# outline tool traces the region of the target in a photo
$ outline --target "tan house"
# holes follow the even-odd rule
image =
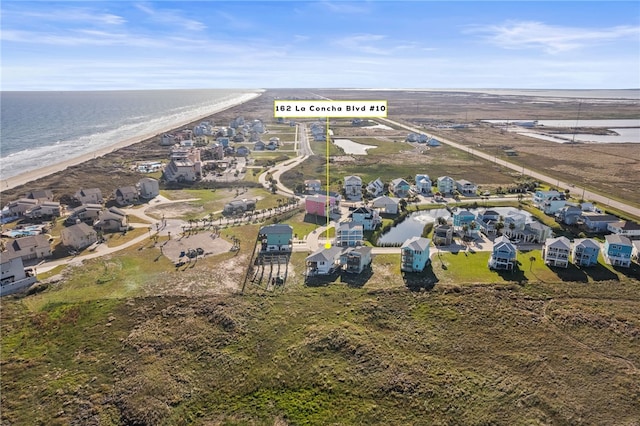
[[[8,211],[11,216],[21,216],[25,214],[25,212],[34,208],[39,204],[38,200],[26,198],[22,198],[11,202],[6,206]]]
[[[101,190],[98,188],[90,188],[88,189],[81,189],[74,194],[74,198],[82,204],[103,204],[103,198]]]
[[[49,201],[44,201],[40,203],[40,204],[25,212],[24,216],[25,216],[31,219],[39,219],[44,218],[48,219],[61,216],[61,206],[59,202]]]
[[[159,195],[159,182],[155,179],[146,177],[148,178],[143,178],[138,181],[137,187],[139,191],[139,197],[146,199],[152,199]]]
[[[114,193],[116,203],[121,206],[124,206],[132,204],[137,201],[139,196],[138,189],[134,186],[127,186],[121,187],[116,189]]]
[[[97,232],[91,227],[83,222],[61,229],[62,245],[78,250],[80,250],[89,246],[97,241]]]
[[[93,227],[104,232],[120,232],[128,230],[128,219],[126,213],[115,207],[111,207],[107,210],[101,211],[98,218]]]
[[[6,251],[2,253],[2,257],[12,258],[19,257],[24,260],[41,259],[51,255],[51,249],[49,241],[45,235],[40,234],[38,235],[22,237],[11,241],[7,244]]]

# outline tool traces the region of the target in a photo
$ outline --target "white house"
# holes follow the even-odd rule
[[[313,253],[305,259],[307,268],[306,272],[307,276],[324,275],[330,274],[340,267],[340,255],[343,250],[339,247],[333,246],[330,248],[322,248]]]
[[[555,190],[544,191],[542,190],[538,190],[533,194],[532,199],[534,206],[542,210],[544,202],[554,198],[559,198],[562,194]]]
[[[456,187],[458,191],[461,194],[467,196],[472,196],[477,194],[478,189],[477,185],[467,180],[461,179],[457,181],[456,182]]]
[[[415,176],[416,188],[416,192],[420,194],[425,195],[431,194],[432,190],[432,183],[428,175],[424,174],[418,174]]]
[[[344,179],[344,186],[345,196],[347,200],[358,201],[362,199],[362,180],[359,176],[355,176],[346,176]]]
[[[34,208],[39,204],[39,201],[35,199],[22,198],[17,200],[9,202],[6,207],[8,211],[10,216],[21,216],[25,214],[25,212]]]
[[[571,243],[567,237],[561,236],[554,238],[550,238],[546,240],[543,249],[543,258],[546,265],[565,268],[569,265],[569,258],[571,250]]]
[[[379,215],[377,210],[371,208],[365,207],[359,207],[353,211],[350,215],[352,222],[362,225],[364,230],[375,230],[381,223],[381,219]]]
[[[430,240],[422,237],[413,237],[405,241],[405,242],[401,247],[401,271],[408,272],[422,272],[430,260],[429,257],[429,250]]]
[[[111,207],[107,210],[102,210],[99,214],[98,220],[94,223],[93,227],[104,232],[121,232],[127,230],[128,226],[128,217],[123,211],[115,207]]]
[[[377,178],[377,179],[369,183],[366,188],[367,192],[374,197],[377,197],[384,193],[384,185],[380,178]]]
[[[61,213],[61,206],[59,202],[51,201],[44,201],[25,212],[23,215],[31,219],[51,218],[56,217],[60,217]]]
[[[10,258],[3,256],[0,265],[0,296],[11,294],[27,288],[36,282],[36,276],[29,270],[25,270],[22,259],[21,257]]]
[[[393,215],[398,213],[399,207],[399,200],[400,199],[386,196],[382,196],[372,200],[371,207],[380,211],[381,213]]]
[[[305,188],[305,192],[308,194],[315,194],[320,192],[322,187],[322,184],[320,180],[316,179],[310,179],[304,181]]]
[[[614,234],[622,235],[627,237],[631,239],[640,238],[640,224],[632,221],[622,221],[613,222],[607,224],[607,230]]]
[[[358,246],[362,245],[364,237],[363,229],[364,231],[363,225],[358,223],[352,222],[342,222],[336,229],[335,246],[351,247]]]

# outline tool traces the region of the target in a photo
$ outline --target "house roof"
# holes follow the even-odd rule
[[[369,215],[373,214],[374,210],[370,208],[366,207],[359,207],[352,212],[352,214],[357,213],[368,215]]]
[[[25,198],[35,199],[46,198],[53,198],[53,192],[50,190],[38,190],[34,191],[31,191],[26,194],[25,193]]]
[[[585,239],[578,239],[574,240],[574,247],[582,246],[586,248],[589,248],[600,249],[600,246],[595,240],[587,238],[583,238]]]
[[[624,231],[640,230],[640,224],[630,221],[626,221],[621,221],[616,222],[608,224],[610,227],[614,227]]]
[[[529,229],[534,230],[541,231],[546,229],[549,228],[548,226],[541,223],[542,222],[533,221],[535,222],[531,222],[526,225]]]
[[[116,189],[116,195],[121,194],[119,195],[132,194],[137,194],[138,191],[136,187],[134,186],[125,186]]]
[[[516,248],[515,247],[506,236],[503,235],[498,237],[494,240],[494,251],[498,250],[502,250],[506,248],[509,251],[514,253],[516,252]]]
[[[260,228],[259,234],[268,235],[274,235],[279,234],[292,235],[294,229],[290,225],[282,224],[271,224],[273,225],[268,225]]]
[[[456,181],[457,184],[465,186],[468,185],[473,185],[473,183],[469,181],[464,179],[461,179]]]
[[[609,214],[605,214],[594,212],[583,212],[582,215],[583,218],[588,220],[592,222],[615,222],[619,221],[619,218],[613,215]]]
[[[362,180],[359,176],[353,175],[349,175],[351,176],[346,176],[344,179],[345,185],[349,181],[359,182],[361,185]]]
[[[398,205],[399,203],[399,199],[391,197],[386,196],[383,196],[376,198],[373,200],[371,205],[374,207],[381,207],[385,206],[389,204],[393,204]]]
[[[616,234],[610,234],[605,236],[606,242],[610,244],[619,244],[627,246],[631,246],[632,244],[630,239],[625,236]]]
[[[430,243],[429,239],[422,237],[412,237],[404,242],[401,248],[404,249],[409,249],[413,251],[423,251],[427,250]]]
[[[471,216],[475,217],[475,215],[471,212],[467,210],[460,210],[457,212],[453,214],[458,217],[461,216]]]
[[[437,181],[440,182],[446,180],[454,181],[454,179],[448,176],[441,176],[437,178]]]
[[[92,188],[84,189],[85,188],[81,189],[77,192],[82,196],[94,195],[98,195],[101,196],[101,190],[98,188]]]
[[[79,223],[63,229],[67,232],[66,233],[72,236],[81,238],[90,235],[96,231],[84,222]]]
[[[12,241],[7,245],[7,249],[9,253],[22,251],[34,247],[48,246],[49,244],[48,238],[44,235],[40,234],[38,235],[21,237],[16,239]]]
[[[569,250],[571,246],[570,240],[566,237],[564,236],[559,236],[561,237],[552,238],[548,238],[544,244],[548,247],[552,247],[560,249],[564,249]]]
[[[363,255],[367,255],[371,253],[372,251],[372,247],[365,246],[361,246],[359,247],[350,247],[345,250],[342,254],[343,255],[350,253],[355,253]]]
[[[363,230],[363,225],[358,223],[352,222],[344,222],[339,225],[339,226],[337,230],[341,232],[342,231],[348,231],[357,228],[361,228],[359,229]]]
[[[320,249],[308,256],[305,260],[309,262],[319,262],[323,261],[328,262],[332,262],[339,256],[342,251],[341,247],[333,246],[329,249],[325,248]]]
[[[400,185],[405,186],[409,186],[409,184],[405,179],[401,178],[396,178],[391,181],[391,185],[395,187],[399,186]]]

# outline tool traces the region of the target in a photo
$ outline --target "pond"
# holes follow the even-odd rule
[[[408,239],[412,237],[421,235],[425,225],[429,223],[434,223],[439,216],[448,219],[452,217],[451,213],[445,209],[428,210],[418,211],[411,214],[401,223],[392,228],[378,239],[378,245],[399,243],[403,243]],[[508,215],[511,211],[517,211],[527,216],[527,223],[533,220],[529,212],[511,207],[491,207],[490,209],[495,211],[504,216]],[[467,209],[472,213],[477,214],[479,210],[485,209]]]
[[[353,141],[349,139],[334,139],[334,144],[338,146],[343,149],[346,154],[361,155],[367,155],[367,150],[369,149],[376,148],[376,146],[370,145],[361,144]]]

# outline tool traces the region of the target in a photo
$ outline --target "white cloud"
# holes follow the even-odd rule
[[[361,53],[367,53],[379,55],[385,55],[390,52],[375,45],[387,37],[383,35],[373,34],[359,34],[341,38],[333,41],[335,44],[344,48],[360,52]]]
[[[330,12],[340,14],[360,14],[365,13],[369,11],[369,9],[363,6],[361,2],[357,4],[352,2],[336,2],[324,1],[319,4],[330,11]]]
[[[510,21],[500,25],[494,25],[483,27],[471,27],[468,32],[483,34],[486,40],[500,47],[507,49],[521,49],[526,48],[543,50],[548,53],[553,54],[569,51],[596,44],[601,44],[634,37],[637,39],[640,35],[640,28],[631,26],[620,26],[598,29],[556,26],[534,21]]]
[[[207,28],[205,24],[199,21],[183,17],[179,11],[173,10],[157,10],[145,4],[137,4],[136,7],[140,10],[148,15],[153,21],[164,24],[178,25],[183,27],[184,29],[192,31],[201,31]]]
[[[12,12],[25,18],[32,19],[36,19],[42,22],[54,22],[58,23],[69,22],[79,22],[85,24],[108,25],[120,25],[127,22],[125,18],[121,16],[109,13],[102,13],[98,11],[84,8],[71,8],[67,9],[63,9],[47,10],[46,12],[28,11]]]

